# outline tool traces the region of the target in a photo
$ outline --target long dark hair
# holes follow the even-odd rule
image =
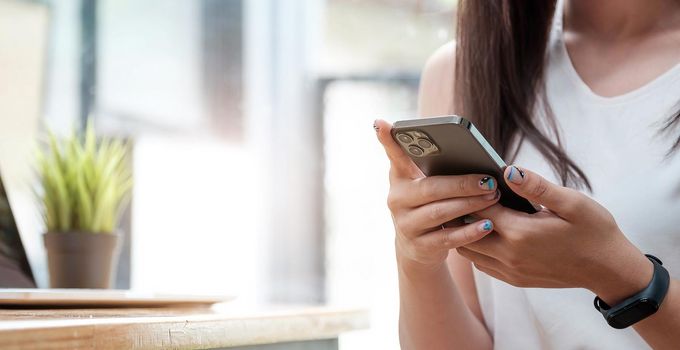
[[[525,141],[531,142],[551,166],[565,186],[583,187],[592,190],[585,173],[568,157],[562,147],[555,120],[545,97],[544,71],[547,47],[557,3],[557,0],[527,0],[523,1],[507,0],[460,0],[458,5],[456,61],[455,112],[471,118],[501,156],[511,161],[516,157],[520,144]],[[539,107],[545,110],[546,119],[539,121],[549,128],[547,132],[552,134],[552,139],[542,131],[533,115]],[[680,112],[667,120],[662,129],[667,130],[680,122]],[[512,150],[514,137],[519,139],[518,147]],[[680,147],[679,138],[669,152]]]

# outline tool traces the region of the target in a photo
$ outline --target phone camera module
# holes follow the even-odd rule
[[[439,153],[439,149],[435,142],[432,141],[431,137],[421,130],[401,130],[396,133],[394,138],[409,155],[413,157],[426,157],[437,154]]]
[[[409,143],[413,142],[413,138],[409,135],[404,133],[400,133],[398,134],[397,135],[397,139],[401,142],[405,144],[409,144]]]
[[[426,149],[431,148],[433,145],[429,140],[420,138],[417,143],[421,148]]]
[[[424,154],[424,150],[420,147],[414,145],[410,145],[408,149],[409,151],[412,155],[420,157],[421,156]]]

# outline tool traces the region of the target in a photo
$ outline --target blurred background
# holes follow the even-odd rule
[[[235,294],[242,302],[321,303],[368,307],[371,311],[371,329],[342,336],[341,349],[397,349],[398,292],[391,220],[385,204],[388,164],[371,126],[375,118],[394,120],[415,117],[419,73],[429,54],[452,38],[456,0],[59,0],[44,1],[0,0],[0,166],[35,275],[42,288],[47,285],[45,255],[40,235],[44,233],[32,194],[31,158],[37,140],[47,128],[63,135],[93,119],[98,134],[129,139],[133,145],[134,190],[132,204],[120,227],[126,238],[116,283],[118,288],[171,292],[202,292]]]

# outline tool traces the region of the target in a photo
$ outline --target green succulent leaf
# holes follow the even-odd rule
[[[60,140],[53,133],[49,131],[45,149],[36,153],[36,169],[40,179],[41,189],[34,191],[42,206],[41,211],[47,231],[55,232],[78,231],[96,233],[114,233],[120,214],[128,204],[133,184],[128,155],[129,145],[119,140],[107,138],[98,140],[92,123],[89,122],[83,134],[79,134],[74,130],[70,136]]]

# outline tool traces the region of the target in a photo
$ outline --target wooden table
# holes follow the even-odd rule
[[[36,309],[0,309],[0,349],[213,349],[217,348],[260,349],[338,349],[337,337],[344,332],[368,328],[368,312],[364,310],[327,307],[269,307],[247,308],[231,307],[227,304],[218,304],[208,308],[102,309],[58,309],[54,310]]]

